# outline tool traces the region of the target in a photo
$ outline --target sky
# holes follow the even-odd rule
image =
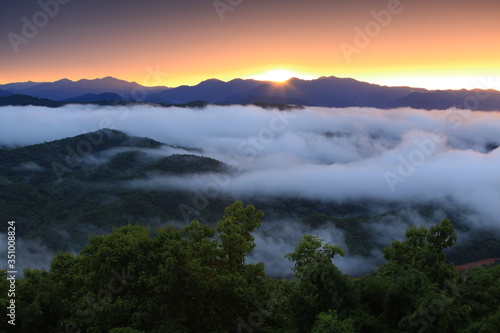
[[[0,84],[29,81],[44,82],[67,78],[72,80],[100,78],[110,76],[150,86],[166,86],[193,85],[210,78],[229,80],[236,78],[251,78],[284,79],[276,76],[261,76],[270,71],[285,70],[296,76],[308,79],[321,76],[351,77],[359,80],[386,85],[403,85],[433,89],[490,88],[500,90],[500,21],[498,17],[500,4],[497,0],[455,1],[433,0],[332,0],[328,1],[310,0],[152,0],[130,1],[106,0],[1,0],[0,5]]]

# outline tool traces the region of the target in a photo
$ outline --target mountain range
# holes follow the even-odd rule
[[[100,79],[72,81],[67,79],[51,82],[25,82],[0,85],[0,105],[34,105],[55,106],[71,103],[83,103],[138,102],[172,104],[183,104],[195,101],[217,104],[249,104],[257,102],[329,107],[372,107],[385,109],[403,107],[410,107],[420,109],[447,109],[452,107],[486,111],[500,110],[500,90],[427,90],[422,88],[381,86],[352,79],[331,76],[308,80],[293,78],[283,83],[247,79],[235,79],[227,82],[215,79],[210,79],[193,86],[185,85],[173,88],[161,86],[147,87],[134,82],[130,82],[110,77]]]

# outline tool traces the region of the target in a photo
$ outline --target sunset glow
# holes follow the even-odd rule
[[[227,81],[237,78],[250,78],[283,82],[291,77],[307,79],[323,76],[348,77],[377,84],[414,86],[435,89],[487,88],[500,89],[500,42],[498,13],[500,2],[492,0],[441,2],[427,0],[417,1],[392,1],[399,5],[393,8],[385,1],[323,1],[319,2],[259,1],[236,2],[223,12],[217,11],[211,1],[175,1],[163,2],[148,0],[124,5],[116,1],[69,2],[59,6],[57,15],[49,16],[46,24],[40,23],[31,31],[23,17],[33,25],[33,17],[44,10],[36,1],[9,5],[0,24],[4,38],[0,39],[0,83],[33,81],[38,82],[54,81],[66,78],[73,80],[100,78],[110,76],[148,86],[165,86],[194,85],[211,78]],[[483,84],[489,76],[494,83]]]
[[[257,80],[265,81],[284,82],[292,78],[296,78],[308,80],[316,78],[317,77],[298,74],[292,71],[283,69],[275,69],[277,70],[272,70],[252,77],[248,77]]]

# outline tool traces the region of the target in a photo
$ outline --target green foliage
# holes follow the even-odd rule
[[[339,320],[337,313],[331,310],[325,313],[320,313],[316,322],[312,330],[312,333],[355,333],[355,329],[354,327],[353,320],[349,318],[350,319]]]
[[[108,332],[118,327],[128,331],[137,330],[150,332],[185,331],[227,332],[236,330],[239,315],[253,312],[254,303],[265,300],[268,294],[268,281],[265,277],[263,264],[245,264],[245,258],[255,246],[252,233],[259,225],[263,213],[250,205],[245,207],[238,201],[226,208],[224,216],[215,229],[195,221],[180,229],[169,227],[158,229],[153,236],[147,227],[131,224],[115,229],[110,235],[96,235],[91,237],[88,245],[76,256],[60,253],[52,260],[50,275],[54,284],[62,288],[60,293],[46,286],[47,292],[53,292],[54,297],[59,297],[57,304],[65,308],[63,320],[58,321],[64,326],[73,327],[90,332]],[[39,311],[34,300],[29,300],[33,313],[26,313],[31,322],[43,325],[50,317]],[[45,300],[44,312],[56,306]],[[32,281],[32,276],[28,275],[24,281]],[[43,292],[37,292],[38,297],[43,297]],[[45,322],[39,319],[43,314]]]
[[[246,257],[255,246],[254,237],[251,233],[262,224],[260,221],[264,214],[262,211],[257,211],[254,206],[250,205],[244,208],[241,201],[236,201],[234,204],[226,208],[223,219],[217,223],[217,231],[220,235],[222,250],[221,254],[230,268],[236,268],[240,266],[244,263]]]
[[[443,250],[454,245],[457,239],[453,226],[449,220],[446,219],[428,230],[424,227],[409,227],[406,233],[406,240],[402,242],[398,241],[393,241],[392,245],[383,250],[384,258],[389,261],[383,269],[389,275],[393,267],[400,268],[398,267],[410,266],[418,271],[425,272],[428,278],[442,286],[443,282],[458,278],[458,273],[453,265],[446,263],[446,255]]]
[[[287,254],[286,258],[295,262],[294,270],[296,276],[299,280],[294,289],[290,295],[290,311],[292,312],[295,323],[300,332],[308,332],[313,325],[316,318],[320,313],[330,310],[336,310],[340,312],[342,316],[347,315],[347,310],[355,306],[354,292],[350,278],[340,272],[340,270],[331,262],[335,255],[340,254],[342,257],[345,253],[340,247],[330,244],[323,244],[323,240],[311,235],[304,235],[302,239],[297,245],[294,252]]]
[[[143,331],[128,327],[123,327],[121,328],[114,328],[109,331],[109,333],[146,333]]]
[[[460,275],[454,266],[446,263],[446,257],[443,250],[454,245],[457,238],[453,226],[449,220],[444,220],[429,229],[412,227],[407,229],[405,241],[394,241],[391,246],[384,249],[384,258],[390,261],[379,268],[377,279],[381,281],[385,288],[372,295],[364,295],[371,304],[378,301],[383,301],[383,308],[367,309],[372,315],[381,319],[391,327],[395,327],[410,332],[422,330],[429,332],[456,332],[463,323],[469,311],[467,307],[460,304],[460,296],[458,286],[461,282]]]
[[[330,244],[323,244],[323,240],[318,238],[317,236],[308,235],[304,235],[301,240],[297,245],[294,252],[288,254],[284,257],[296,263],[293,269],[296,273],[298,277],[302,277],[307,269],[316,264],[331,264],[331,260],[338,254],[344,257],[345,253],[339,246],[337,246]]]
[[[462,287],[463,303],[471,309],[470,322],[465,332],[496,332],[500,326],[500,306],[498,301],[500,298],[500,264],[487,269],[478,267],[470,270],[467,274],[467,279]]]
[[[17,315],[18,319],[16,325],[19,329],[19,332],[52,332],[56,331],[63,312],[61,306],[62,294],[59,285],[51,273],[43,270],[33,270],[25,269],[23,279],[18,280],[16,291]]]

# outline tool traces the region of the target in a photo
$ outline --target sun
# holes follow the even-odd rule
[[[264,73],[260,74],[250,77],[252,79],[263,81],[284,82],[294,77],[302,79],[313,79],[314,77],[309,76],[301,75],[292,71],[284,69],[274,69],[276,70],[271,70]]]

